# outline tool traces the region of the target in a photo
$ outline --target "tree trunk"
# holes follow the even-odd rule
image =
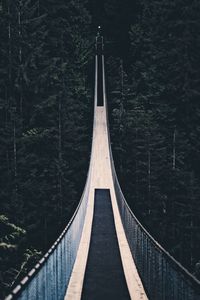
[[[18,16],[18,28],[19,46],[19,80],[19,94],[20,110],[21,122],[23,126],[23,96],[22,79],[22,45],[22,23],[21,19],[22,15],[22,2],[21,0],[19,1]]]
[[[173,136],[173,148],[172,163],[172,169],[175,170],[176,168],[176,127],[175,125]]]
[[[13,148],[14,164],[14,178],[15,194],[15,198],[16,202],[18,198],[18,187],[17,178],[18,180],[17,171],[17,151],[16,134],[16,108],[14,108],[13,125]]]
[[[62,221],[63,209],[63,204],[62,187],[62,103],[61,96],[59,96],[58,113],[58,158],[59,162],[58,171],[58,189],[60,204],[60,218]]]
[[[148,131],[148,147],[147,145],[148,149],[148,205],[149,209],[148,213],[151,214],[151,158],[150,143],[150,134]]]

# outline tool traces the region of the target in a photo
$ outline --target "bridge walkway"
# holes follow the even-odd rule
[[[110,195],[110,191],[106,189],[97,189],[95,192],[95,197],[94,218],[92,228],[90,247],[89,252],[85,275],[81,300],[87,300],[91,299],[100,300],[119,300],[123,299],[129,300],[130,298],[122,266],[119,250],[112,211]]]
[[[89,256],[90,242],[92,242],[92,224],[96,225],[97,220],[94,216],[95,206],[95,191],[101,189],[106,189],[110,191],[110,199],[101,201],[111,201],[111,205],[118,246],[122,267],[130,299],[134,299],[146,300],[147,298],[146,294],[139,276],[134,262],[131,253],[126,237],[118,208],[112,175],[110,150],[109,143],[109,136],[107,120],[107,112],[105,86],[104,55],[99,56],[96,55],[95,94],[94,122],[93,127],[93,136],[92,149],[90,163],[90,170],[91,174],[89,186],[89,195],[87,208],[83,231],[76,259],[65,297],[65,300],[80,300],[82,296],[82,292],[84,283],[84,278],[88,280],[87,276],[85,278],[85,270],[87,275],[87,263],[91,261],[91,257]],[[98,106],[98,76],[102,76],[103,90],[103,105]],[[98,74],[98,69],[102,70],[102,74]],[[105,208],[105,214],[108,213],[106,206]],[[102,68],[99,68],[99,64],[102,64]],[[112,269],[111,269],[106,272],[112,272]],[[91,251],[95,251],[94,250],[91,246]],[[83,292],[83,299],[86,299],[84,295]],[[120,263],[118,267],[120,270]],[[121,298],[124,299],[129,299],[129,298]],[[97,299],[95,296],[93,299]],[[115,285],[113,287],[115,290]]]

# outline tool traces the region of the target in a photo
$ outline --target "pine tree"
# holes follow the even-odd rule
[[[86,7],[87,2],[73,1],[66,2],[62,0],[56,2],[48,0],[44,2],[39,1],[19,0],[14,3],[10,0],[3,4],[1,11],[2,30],[0,34],[3,42],[1,49],[3,55],[0,71],[2,75],[0,81],[1,89],[1,120],[0,139],[2,143],[0,154],[3,162],[0,167],[1,175],[1,211],[11,219],[13,223],[27,231],[24,246],[19,251],[23,268],[23,272],[31,267],[34,262],[28,259],[36,250],[46,251],[56,238],[69,219],[78,203],[84,186],[88,166],[86,157],[89,157],[91,130],[91,113],[89,108],[91,98],[90,87],[87,83],[88,66],[91,62],[92,52],[91,42],[88,38],[88,32],[90,17]],[[8,279],[8,286],[15,284],[22,275]],[[13,267],[18,263],[13,261]],[[77,157],[81,158],[77,162]]]
[[[110,107],[114,114],[111,120],[111,133],[113,144],[115,162],[123,189],[130,205],[142,222],[159,241],[180,261],[191,270],[199,260],[195,240],[198,244],[199,237],[197,233],[198,216],[197,203],[199,196],[199,172],[195,166],[199,160],[198,142],[199,138],[199,127],[197,119],[199,115],[199,103],[197,99],[199,92],[199,72],[198,68],[199,54],[199,24],[197,15],[200,7],[197,1],[188,2],[183,0],[174,2],[168,1],[144,1],[140,3],[137,18],[130,27],[130,57],[128,58],[129,66],[126,66],[127,80],[126,88],[129,90],[125,99],[122,100],[121,81],[120,63],[111,61],[108,66],[111,72],[110,76],[109,89],[114,92],[109,94],[109,98],[112,102]],[[121,128],[124,134],[119,134]]]

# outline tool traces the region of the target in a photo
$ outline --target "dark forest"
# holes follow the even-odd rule
[[[0,5],[0,204],[0,298],[4,297],[45,253],[69,221],[79,202],[85,183],[89,161],[92,135],[95,38],[97,26],[101,24],[105,42],[107,91],[112,148],[116,169],[122,189],[129,205],[142,224],[162,246],[196,277],[200,279],[200,87],[200,0],[151,0],[97,0],[43,0],[1,0]]]

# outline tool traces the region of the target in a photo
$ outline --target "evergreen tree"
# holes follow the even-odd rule
[[[142,1],[138,20],[131,26],[130,35],[131,45],[130,58],[131,66],[127,68],[129,85],[132,95],[127,102],[125,126],[130,123],[129,131],[125,131],[121,152],[127,153],[122,163],[124,174],[129,173],[129,177],[123,176],[122,181],[124,190],[130,204],[143,223],[158,240],[179,260],[188,268],[193,271],[195,265],[199,260],[198,250],[199,236],[197,232],[199,215],[197,204],[199,197],[199,172],[195,166],[199,160],[198,142],[199,138],[199,127],[197,119],[199,115],[199,103],[197,99],[200,87],[196,84],[199,80],[198,64],[199,60],[199,29],[198,12],[200,7],[197,1],[188,2],[183,0],[174,2],[168,1]],[[112,109],[116,110],[120,96],[117,101],[113,98]],[[119,136],[114,134],[114,141],[117,145],[121,143]],[[112,119],[114,132],[117,120]]]
[[[30,269],[34,261],[30,259],[28,264],[26,259],[41,250],[43,254],[58,236],[62,229],[67,223],[79,201],[84,185],[87,171],[91,136],[91,96],[90,87],[87,82],[88,67],[92,62],[93,49],[88,34],[90,16],[86,8],[87,2],[73,1],[66,2],[62,0],[56,2],[48,0],[44,2],[25,0],[12,1],[8,0],[3,2],[0,13],[2,30],[0,36],[2,43],[1,47],[0,78],[0,110],[1,115],[0,138],[1,144],[0,155],[2,163],[0,167],[1,177],[0,187],[1,213],[10,219],[18,228],[24,228],[23,247],[19,247],[18,255],[20,259],[11,261],[9,266],[7,260],[1,272],[3,278],[10,267],[17,270],[8,279],[2,289],[2,293],[16,284],[25,270]],[[19,270],[21,275],[17,275]]]

